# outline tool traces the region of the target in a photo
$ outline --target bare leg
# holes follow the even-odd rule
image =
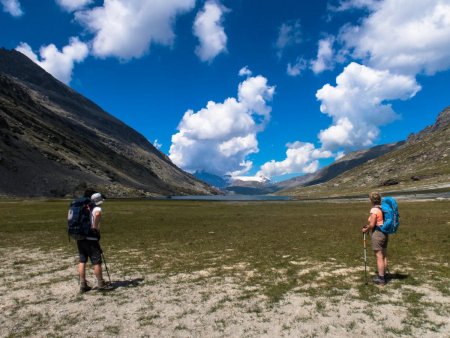
[[[80,279],[80,292],[82,293],[90,291],[92,289],[88,284],[86,280],[86,275],[85,271],[86,263],[81,263],[80,261],[78,268]]]
[[[102,265],[100,264],[95,264],[94,267],[94,273],[97,279],[97,281],[101,281],[103,280],[102,273]]]
[[[375,252],[376,260],[377,264],[378,274],[381,278],[382,275],[384,278],[385,264],[385,257],[382,250],[378,250],[376,251]]]
[[[86,263],[81,263],[80,261],[78,268],[79,275],[80,279],[80,283],[84,283],[86,282],[86,278],[85,269]]]

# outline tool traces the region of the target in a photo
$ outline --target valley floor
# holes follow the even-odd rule
[[[75,242],[68,243],[64,230],[64,214],[68,201],[19,201],[0,203],[0,268],[0,336],[67,337],[83,336],[110,337],[415,337],[445,337],[450,333],[450,277],[448,245],[450,241],[448,202],[399,203],[403,214],[402,230],[390,243],[391,270],[392,278],[386,286],[365,285],[362,240],[357,223],[366,221],[367,203],[260,202],[250,203],[171,201],[110,201],[104,205],[105,215],[102,243],[114,289],[107,292],[93,290],[84,294],[78,294],[77,261]],[[369,278],[374,272],[374,258],[369,254]],[[331,221],[337,216],[342,222],[330,231]],[[92,272],[88,270],[88,280],[95,281]]]

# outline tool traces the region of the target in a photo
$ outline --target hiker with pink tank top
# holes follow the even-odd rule
[[[384,222],[383,217],[383,213],[381,207],[381,195],[377,192],[373,192],[368,195],[372,205],[372,206],[368,220],[368,224],[362,228],[362,232],[365,233],[370,232],[371,236],[372,248],[375,254],[377,265],[378,274],[373,281],[375,284],[382,285],[386,285],[386,272],[388,268],[387,255],[387,250],[389,235],[380,230]]]

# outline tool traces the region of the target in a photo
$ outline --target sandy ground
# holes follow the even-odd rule
[[[352,270],[324,265],[314,265],[320,276],[308,285],[300,285],[289,293],[280,302],[272,303],[262,294],[257,286],[249,287],[242,283],[242,279],[215,277],[212,271],[200,271],[190,274],[181,274],[170,276],[154,274],[140,275],[121,275],[112,262],[108,264],[115,290],[107,292],[93,290],[82,295],[78,294],[78,280],[76,274],[76,257],[66,257],[60,252],[44,256],[40,251],[10,250],[0,249],[0,320],[1,336],[26,336],[41,337],[56,336],[109,337],[113,336],[130,337],[376,337],[450,337],[450,299],[428,285],[416,286],[405,285],[394,289],[390,283],[380,290],[379,300],[376,304],[361,300],[357,295],[357,288],[362,270]],[[320,279],[335,273],[355,283],[355,287],[334,297],[306,296],[302,289],[318,287]],[[419,317],[412,317],[411,312],[402,301],[409,290],[423,295],[420,302],[426,306]],[[232,269],[241,269],[243,274],[251,277],[252,271],[247,271],[247,264],[243,263]],[[304,262],[289,261],[296,266]],[[89,280],[95,280],[89,270]],[[45,263],[39,258],[45,257]]]

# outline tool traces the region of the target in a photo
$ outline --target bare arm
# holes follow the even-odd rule
[[[364,232],[367,232],[371,230],[376,226],[376,222],[377,218],[376,214],[371,213],[370,216],[368,224],[362,228],[363,233]]]
[[[97,210],[94,210],[93,215],[93,221],[92,228],[98,231],[100,231],[100,226],[101,216],[101,211]]]

